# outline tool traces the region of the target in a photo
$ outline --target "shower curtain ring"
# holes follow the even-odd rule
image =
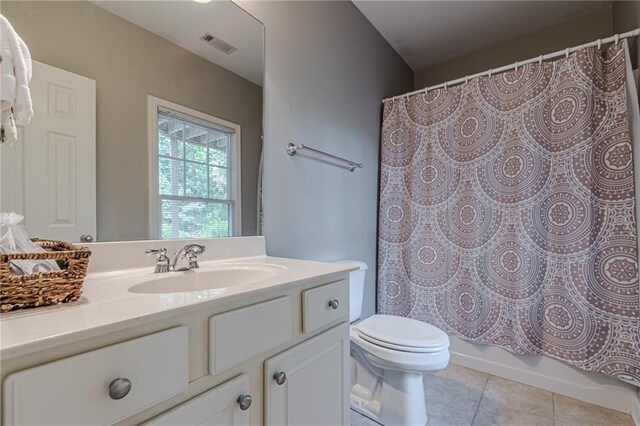
[[[569,58],[570,52],[570,48],[567,48],[565,52],[566,59],[567,58]]]
[[[615,42],[615,45],[618,45],[619,41],[619,34],[615,34],[614,38]]]
[[[468,84],[469,78],[469,77],[467,74],[465,77],[465,84]]]
[[[489,69],[488,74],[488,75],[491,79],[492,75],[493,70],[491,69]]]
[[[538,62],[540,66],[541,64],[542,66],[543,59],[543,55],[540,55]]]
[[[448,81],[445,81],[444,86],[444,90],[447,90],[448,85]]]
[[[600,37],[597,41],[597,49],[600,50],[602,45],[602,40]]]
[[[519,63],[517,60],[515,63],[515,69],[516,73],[518,71]]]

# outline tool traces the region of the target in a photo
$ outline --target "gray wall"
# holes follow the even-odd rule
[[[98,239],[102,241],[148,239],[148,172],[147,95],[153,95],[240,124],[242,128],[242,178],[243,232],[246,236],[256,233],[256,199],[258,166],[261,147],[262,119],[262,88],[151,33],[88,2],[83,1],[61,2],[10,1],[2,3],[2,12],[29,46],[33,59],[97,80],[97,199]]]
[[[421,70],[416,71],[414,85],[415,90],[429,86],[439,84],[447,80],[451,80],[505,65],[555,51],[592,41],[596,39],[611,36],[613,32],[612,8],[593,14],[572,20],[568,22],[510,40]]]
[[[242,6],[265,24],[266,44],[265,117],[265,167],[264,182],[266,243],[269,255],[331,261],[348,258],[365,261],[370,268],[367,274],[365,296],[365,316],[374,313],[377,233],[378,161],[382,98],[411,90],[413,75],[411,70],[351,2],[240,2]],[[364,163],[364,168],[352,172],[298,156],[291,158],[285,152],[285,144],[291,141],[301,143]]]
[[[640,28],[640,1],[613,1],[613,31],[616,33],[621,33],[639,28]],[[637,37],[636,39],[630,39],[632,50],[632,61],[634,61],[636,66],[638,58],[640,58],[640,42]]]

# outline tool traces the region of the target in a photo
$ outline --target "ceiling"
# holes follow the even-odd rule
[[[97,5],[201,57],[241,76],[259,86],[263,85],[264,44],[263,40],[264,30],[262,24],[234,3],[227,0],[219,0],[204,4],[188,0],[157,1],[133,0],[125,1],[91,0]],[[236,51],[228,55],[198,39],[207,32],[236,47]]]
[[[413,1],[386,1],[352,0],[357,7],[414,71],[523,35],[565,22],[612,6],[610,1]]]

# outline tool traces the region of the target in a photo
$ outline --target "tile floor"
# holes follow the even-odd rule
[[[527,426],[532,425],[585,426],[634,426],[633,421],[629,415],[582,402],[546,391],[459,366],[451,364],[446,370],[427,376],[425,382],[429,426],[467,426],[471,425],[488,426]],[[377,426],[377,423],[351,410],[351,426]]]

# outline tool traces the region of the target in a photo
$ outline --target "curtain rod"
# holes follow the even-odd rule
[[[600,48],[602,44],[614,42],[617,44],[619,40],[640,35],[640,29],[637,29],[588,43],[547,54],[541,55],[537,57],[522,61],[516,61],[515,63],[467,76],[428,87],[414,91],[405,94],[383,99],[383,103],[389,101],[406,97],[423,92],[426,93],[431,90],[442,88],[446,90],[449,86],[468,82],[469,80],[483,76],[490,76],[495,73],[500,73],[514,69],[516,70],[521,66],[536,62],[541,63],[545,60],[556,58],[562,56],[569,56],[569,54],[584,48],[596,46]]]

